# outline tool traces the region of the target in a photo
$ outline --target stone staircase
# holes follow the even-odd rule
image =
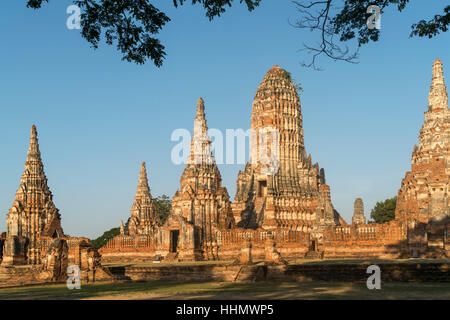
[[[234,282],[250,282],[261,281],[265,279],[267,274],[267,268],[264,266],[248,265],[250,266],[241,266],[236,275],[233,281]]]
[[[167,262],[171,262],[178,261],[177,258],[178,256],[178,252],[170,252],[165,256],[164,261]]]
[[[439,259],[444,259],[450,257],[450,251],[440,247],[428,247],[426,253],[426,258]]]
[[[324,255],[324,252],[319,252],[311,250],[310,250],[308,251],[307,251],[304,257],[307,259],[323,259]]]

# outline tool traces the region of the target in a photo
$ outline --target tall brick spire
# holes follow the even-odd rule
[[[429,105],[419,137],[419,144],[414,146],[411,162],[411,171],[407,172],[398,193],[396,209],[396,219],[416,219],[425,220],[437,218],[450,214],[449,190],[448,183],[450,179],[449,170],[450,122],[450,109],[448,109],[448,97],[443,75],[442,62],[436,58],[432,70],[433,76],[429,94]]]
[[[205,108],[204,101],[202,97],[200,97],[197,103],[197,109],[196,118],[194,119],[201,121],[205,121],[206,123],[205,116]]]
[[[429,101],[430,111],[440,110],[448,108],[448,98],[446,86],[444,80],[443,72],[442,63],[440,59],[435,59],[433,66],[433,76],[429,94]]]
[[[366,220],[364,214],[364,206],[363,201],[361,198],[357,198],[354,203],[354,211],[352,219],[352,224],[365,224],[366,222]]]
[[[195,118],[194,123],[194,129],[193,136],[191,142],[190,158],[189,159],[190,163],[195,164],[212,164],[214,161],[211,150],[211,143],[210,138],[208,134],[208,128],[206,119],[205,114],[205,109],[204,100],[200,97],[197,103],[197,109]]]
[[[159,218],[156,214],[156,210],[150,191],[147,174],[146,163],[142,162],[140,169],[138,184],[136,189],[136,193],[132,207],[130,211],[130,217],[123,232],[131,235],[142,234],[150,234],[156,226],[160,224]]]
[[[32,125],[31,129],[30,138],[29,148],[27,154],[27,162],[32,162],[34,161],[39,163],[42,164],[37,135],[37,130],[35,125]]]
[[[198,238],[200,237],[209,244],[207,248],[197,248],[198,250],[205,249],[203,253],[207,256],[211,254],[210,250],[215,242],[215,228],[220,227],[231,227],[234,223],[230,207],[229,195],[226,188],[221,185],[221,175],[218,168],[211,151],[211,146],[205,114],[205,104],[201,97],[198,101],[194,125],[194,132],[191,143],[191,151],[190,158],[180,178],[180,187],[173,197],[171,217],[195,226]]]
[[[416,151],[422,152],[423,150],[434,149],[438,144],[442,149],[448,147],[450,137],[449,128],[449,120],[448,98],[446,86],[444,80],[442,64],[441,60],[437,59],[434,62],[432,70],[433,77],[428,98],[429,100],[429,106],[428,110],[425,114],[425,119],[419,137],[419,145]]]
[[[254,136],[250,143],[252,161],[246,164],[245,171],[240,171],[238,176],[235,200],[233,207],[233,213],[236,221],[240,221],[241,227],[256,228],[261,227],[269,229],[284,227],[294,230],[309,230],[313,227],[312,222],[321,196],[325,197],[321,203],[325,206],[322,220],[334,223],[335,215],[329,196],[329,187],[320,189],[325,183],[325,177],[324,170],[320,170],[317,163],[313,164],[311,158],[305,151],[300,98],[296,87],[292,81],[290,73],[278,66],[274,66],[268,71],[257,89],[252,106],[251,126]],[[270,161],[261,161],[265,157],[271,157]],[[275,167],[275,171],[267,170]]]
[[[267,73],[259,86],[255,95],[252,107],[251,127],[258,138],[251,143],[252,157],[258,152],[258,159],[256,169],[257,174],[264,174],[260,171],[265,165],[261,163],[264,155],[260,154],[264,147],[260,145],[263,140],[260,134],[266,134],[268,139],[273,138],[268,134],[264,133],[264,130],[277,131],[279,136],[278,150],[271,150],[274,145],[271,140],[267,140],[267,149],[278,158],[279,164],[279,171],[277,175],[274,179],[268,179],[268,191],[294,193],[301,192],[301,186],[306,191],[311,188],[318,193],[318,185],[309,186],[309,179],[303,179],[303,173],[298,172],[312,167],[311,159],[307,155],[304,146],[303,127],[302,123],[301,104],[297,90],[292,81],[290,73],[278,66],[274,66]],[[316,172],[311,175],[315,176]]]
[[[266,127],[274,127],[281,130],[286,129],[296,130],[292,136],[293,142],[297,147],[299,154],[304,146],[302,124],[301,104],[297,90],[292,81],[290,73],[276,65],[266,73],[266,74],[259,86],[255,95],[252,107],[251,126],[254,130]]]
[[[144,199],[145,200],[151,199],[151,195],[149,186],[148,181],[146,166],[146,162],[142,162],[141,165],[138,184],[136,192],[135,201]]]
[[[27,214],[32,212],[37,214],[48,220],[54,216],[58,219],[61,219],[58,210],[54,205],[52,200],[53,196],[48,186],[47,178],[44,172],[44,166],[41,157],[37,135],[37,130],[35,124],[31,128],[30,140],[26,159],[24,172],[21,177],[20,185],[16,193],[15,204],[19,204]],[[17,235],[29,236],[32,235],[40,235],[44,230],[44,225],[31,224],[30,226],[19,225],[20,230],[16,230]],[[14,209],[14,205],[10,211]]]
[[[211,141],[208,132],[208,128],[205,113],[205,106],[203,98],[198,99],[196,113],[194,124],[194,130],[191,142],[190,158],[183,173],[181,180],[185,183],[192,178],[195,178],[191,182],[194,189],[200,188],[203,189],[212,188],[212,190],[216,190],[221,187],[221,176],[214,159],[211,149]],[[195,180],[204,175],[200,181]],[[193,171],[196,173],[192,175]]]
[[[18,191],[19,195],[25,196],[24,201],[31,201],[31,198],[27,197],[23,191],[27,190],[28,194],[31,192],[36,192],[42,194],[51,199],[52,195],[48,187],[47,183],[47,179],[44,172],[44,168],[40,153],[38,140],[37,135],[37,130],[35,125],[31,126],[30,140],[25,165],[25,169],[23,174],[21,178],[21,184]]]
[[[30,140],[24,172],[21,177],[19,186],[13,204],[7,215],[7,236],[23,236],[28,238],[30,242],[28,260],[29,263],[39,263],[39,256],[37,238],[41,236],[62,237],[63,233],[60,223],[60,216],[59,211],[55,206],[53,202],[53,196],[48,186],[43,164],[39,148],[36,126],[33,125],[31,129]]]

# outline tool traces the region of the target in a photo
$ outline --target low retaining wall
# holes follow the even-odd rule
[[[239,271],[241,267],[232,265],[198,265],[196,266],[172,266],[150,267],[108,267],[108,269],[113,275],[123,279],[136,280],[176,280],[199,281],[234,281],[235,276]]]
[[[102,254],[102,263],[126,263],[147,262],[152,262],[155,258],[155,252],[106,252]]]
[[[367,272],[367,268],[373,264],[367,263],[360,264],[314,264],[290,265],[286,267],[274,266],[268,268],[267,280],[286,281],[332,281],[355,282],[365,282],[370,275]],[[387,263],[379,264],[373,263],[380,267],[381,273],[381,280],[388,282],[450,282],[450,263]]]
[[[313,264],[286,265],[276,265],[272,266],[262,265],[241,266],[237,265],[214,265],[180,266],[138,267],[108,267],[111,273],[123,279],[136,280],[176,280],[199,281],[274,281],[328,281],[351,282],[365,282],[370,275],[366,273],[369,263]],[[381,268],[381,280],[389,282],[450,282],[450,263],[385,263],[377,265]]]
[[[164,256],[164,253],[159,251],[134,251],[132,250],[112,251],[105,250],[101,251],[102,257],[102,263],[125,263],[152,262],[157,254]],[[282,257],[297,258],[303,258],[308,250],[308,246],[298,246],[298,244],[293,243],[291,244],[286,244],[282,246],[277,246],[277,249],[280,253]],[[224,261],[236,259],[241,253],[241,247],[235,247],[229,246],[227,247],[219,248],[218,255],[220,260]],[[265,247],[264,243],[252,244],[252,257],[255,259],[265,259]]]
[[[264,259],[265,255],[265,244],[269,236],[274,239],[277,249],[283,257],[296,258],[303,258],[308,250],[310,245],[309,241],[310,237],[308,233],[298,231],[286,230],[279,230],[270,232],[260,229],[256,230],[235,228],[230,230],[216,230],[215,235],[217,242],[213,245],[203,244],[202,248],[199,252],[203,251],[202,256],[195,257],[204,260],[234,260],[240,255],[241,249],[246,243],[248,239],[251,239],[252,247],[252,256],[257,259]],[[157,254],[165,258],[169,253],[169,247],[163,243],[159,243],[154,237],[146,235],[132,236],[119,235],[108,241],[106,245],[99,249],[103,263],[124,263],[147,262],[152,262]],[[185,249],[194,251],[194,248],[185,248]]]
[[[0,267],[0,287],[21,286],[31,284],[43,284],[48,282],[40,277],[42,269],[41,266],[33,265],[28,265],[26,266],[20,266]]]
[[[372,245],[357,244],[353,245],[328,246],[324,251],[324,259],[390,259],[397,259],[402,257],[402,251],[397,248],[393,249],[384,245]]]

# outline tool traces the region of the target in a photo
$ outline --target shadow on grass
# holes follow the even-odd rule
[[[172,281],[159,281],[114,283],[100,283],[83,285],[81,290],[70,290],[63,284],[35,287],[0,289],[0,299],[62,299],[66,300],[75,299],[203,299],[216,299],[220,300],[237,299],[324,299],[328,300],[339,299],[450,299],[450,285],[443,283],[388,283],[382,286],[382,290],[368,290],[365,284],[357,283],[318,282],[266,282],[244,283],[220,282]]]
[[[158,280],[156,281],[138,281],[116,282],[102,282],[87,284],[82,284],[81,289],[75,289],[71,290],[67,288],[66,284],[54,284],[48,285],[13,288],[0,289],[0,299],[34,299],[38,300],[53,299],[80,299],[99,296],[128,294],[132,293],[135,294],[147,292],[147,293],[156,292],[161,294],[182,292],[188,290],[193,287],[201,287],[203,282],[187,281],[164,281]]]

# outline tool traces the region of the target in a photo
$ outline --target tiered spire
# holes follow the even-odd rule
[[[38,209],[39,214],[46,215],[40,209],[44,209],[57,213],[58,211],[55,207],[52,201],[52,194],[48,186],[40,151],[39,147],[37,130],[34,124],[31,128],[30,140],[24,172],[21,177],[21,182],[16,194],[16,198],[22,205],[32,207]]]
[[[197,103],[197,108],[194,125],[194,134],[191,141],[191,151],[189,160],[180,179],[180,188],[176,193],[172,202],[172,211],[177,215],[182,215],[188,220],[200,226],[206,223],[222,223],[232,215],[229,211],[229,200],[228,193],[225,188],[221,186],[222,178],[211,151],[211,141],[208,134],[208,126],[206,122],[205,109],[205,103],[201,97]],[[195,199],[199,200],[206,199],[213,201],[212,205],[203,204],[204,208],[192,211],[187,209],[185,203],[187,199]],[[205,217],[205,213],[211,210],[216,211],[209,217]],[[216,206],[223,207],[219,210]]]
[[[269,164],[276,169],[273,174],[269,174],[267,178],[267,186],[269,194],[297,196],[318,194],[320,184],[325,184],[325,179],[320,174],[318,165],[312,163],[311,155],[307,155],[304,145],[304,139],[300,99],[296,88],[292,81],[290,73],[278,66],[274,66],[268,71],[256,92],[252,107],[251,127],[257,138],[251,141],[252,159],[256,154],[259,160],[251,162],[255,165],[255,174],[263,176],[267,170],[262,170],[266,165],[261,163],[261,150],[271,150],[269,156],[276,160]],[[261,137],[262,133],[267,138]],[[266,146],[262,145],[265,140]]]
[[[440,59],[435,59],[433,66],[433,76],[429,94],[429,103],[430,111],[440,110],[448,108],[448,97],[446,87],[444,80],[443,73],[442,63]]]
[[[197,109],[194,124],[194,131],[193,136],[191,142],[191,148],[190,153],[189,164],[201,165],[202,164],[212,164],[214,161],[211,150],[211,143],[210,138],[208,134],[208,128],[206,119],[205,114],[205,109],[204,100],[200,97],[197,103]]]
[[[29,148],[27,154],[27,162],[35,161],[40,163],[41,165],[42,163],[37,136],[37,130],[35,125],[32,125],[31,129],[30,138]]]
[[[204,101],[202,97],[200,97],[197,103],[197,111],[196,115],[195,120],[204,121],[206,125],[205,112],[205,108]]]
[[[30,140],[24,172],[21,178],[21,183],[15,197],[20,199],[25,202],[32,201],[33,198],[32,193],[42,194],[43,198],[48,198],[51,202],[52,196],[47,184],[47,179],[44,172],[44,168],[39,147],[37,135],[37,130],[35,124],[31,128]]]
[[[138,185],[137,187],[133,205],[131,211],[131,216],[137,216],[141,219],[149,219],[154,216],[154,209],[153,200],[150,191],[148,180],[146,167],[146,163],[142,162],[140,170]]]
[[[180,180],[180,187],[174,195],[171,208],[171,217],[182,220],[195,225],[202,229],[200,233],[203,240],[209,242],[210,249],[214,238],[214,228],[220,226],[224,227],[233,225],[233,218],[231,213],[229,197],[227,191],[221,184],[221,176],[218,168],[211,151],[211,145],[205,113],[205,104],[203,99],[199,98],[196,108],[196,114],[194,124],[194,131],[191,143],[190,157],[182,174]]]
[[[156,226],[160,224],[159,218],[156,215],[156,211],[150,191],[147,174],[146,163],[142,162],[140,169],[139,179],[133,204],[130,211],[130,216],[125,227],[121,222],[121,234],[127,234],[131,235],[142,234],[150,234]]]
[[[448,107],[448,97],[443,75],[442,61],[435,59],[432,70],[433,76],[429,94],[429,105],[419,137],[419,144],[414,146],[411,162],[411,171],[407,172],[398,193],[396,209],[396,217],[402,219],[422,219],[426,220],[432,217],[436,217],[450,213],[449,194],[448,187],[449,175],[448,166],[450,138],[450,111]]]
[[[450,121],[449,114],[447,89],[444,81],[442,63],[439,59],[435,59],[433,66],[433,76],[429,94],[429,103],[428,112],[425,113],[424,125],[422,127],[419,138],[419,145],[414,147],[413,161],[419,162],[423,161],[420,159],[414,160],[422,152],[426,152],[439,146],[445,149],[445,146],[449,143],[448,139],[449,121]]]
[[[146,167],[146,163],[142,162],[140,170],[138,186],[137,187],[136,195],[135,200],[139,198],[140,199],[147,199],[145,198],[151,199],[151,195],[148,180]]]
[[[44,172],[44,166],[42,161],[38,142],[36,126],[32,125],[31,129],[30,140],[24,172],[21,177],[20,184],[14,202],[7,215],[7,236],[23,236],[28,238],[30,242],[29,249],[35,249],[40,245],[36,242],[39,236],[61,237],[64,235],[60,224],[60,216],[59,211],[55,206],[52,199],[53,197],[47,183],[47,179]],[[30,251],[29,259],[29,263],[39,263],[39,254],[35,251]]]
[[[306,219],[318,212],[324,212],[323,216],[334,224],[335,218],[335,212],[331,202],[329,187],[326,184],[324,170],[320,170],[319,165],[312,162],[311,156],[305,151],[300,98],[297,89],[292,80],[290,73],[278,66],[274,66],[266,74],[259,86],[255,95],[252,106],[251,127],[253,135],[250,142],[251,160],[246,166],[244,171],[239,173],[233,210],[234,217],[238,225],[247,228],[254,228],[261,227],[269,229],[274,229],[279,227],[304,230],[312,228],[313,219]]]
[[[352,219],[352,224],[365,224],[366,222],[366,220],[364,214],[364,206],[363,201],[361,198],[357,198],[354,203],[354,211]]]

